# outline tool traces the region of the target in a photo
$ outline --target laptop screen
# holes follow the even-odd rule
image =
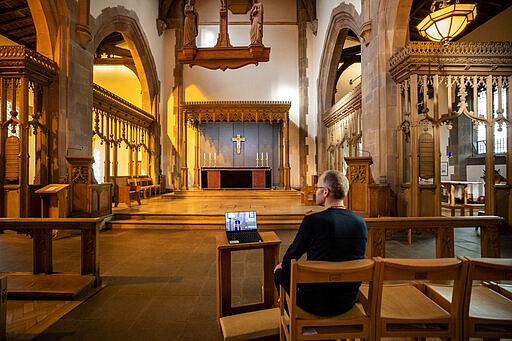
[[[226,232],[231,232],[244,231],[257,230],[256,217],[256,211],[242,211],[240,212],[226,212],[225,215],[226,228]]]

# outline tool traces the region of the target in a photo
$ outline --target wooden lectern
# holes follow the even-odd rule
[[[373,162],[371,157],[345,157],[348,166],[346,174],[350,184],[350,188],[347,196],[344,201],[345,206],[349,209],[359,214],[364,217],[370,217],[387,216],[391,215],[391,209],[389,204],[390,200],[390,190],[388,184],[376,184],[373,178],[370,166]]]
[[[46,218],[48,217],[53,218],[63,218],[68,217],[69,213],[69,184],[50,184],[34,192],[41,196],[41,217]]]

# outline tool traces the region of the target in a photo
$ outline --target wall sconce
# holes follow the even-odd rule
[[[433,41],[446,43],[462,32],[464,30],[468,23],[472,22],[477,15],[476,4],[461,4],[456,0],[455,3],[448,5],[453,0],[434,0],[431,6],[431,13],[424,18],[417,26],[420,35]]]

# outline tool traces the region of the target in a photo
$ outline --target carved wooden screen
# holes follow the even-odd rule
[[[5,178],[6,182],[10,183],[15,182],[15,183],[19,182],[20,164],[20,160],[19,156],[20,152],[20,142],[18,136],[10,136],[6,138],[5,151]]]

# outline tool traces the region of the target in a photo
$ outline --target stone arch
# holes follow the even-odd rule
[[[152,114],[156,113],[156,108],[154,108],[159,91],[159,84],[158,77],[154,60],[148,41],[144,33],[141,29],[141,25],[135,12],[119,6],[114,8],[105,8],[92,25],[93,47],[93,53],[106,36],[114,32],[120,32],[123,36],[132,54],[142,90],[142,105],[144,110]]]
[[[342,51],[344,42],[349,30],[352,30],[360,39],[363,27],[362,23],[363,19],[356,9],[353,4],[347,4],[343,3],[332,10],[331,19],[327,31],[322,53],[320,64],[328,67],[320,67],[318,82],[318,103],[317,122],[318,150],[318,172],[322,172],[327,165],[328,157],[327,149],[324,150],[322,146],[326,146],[326,129],[322,121],[323,113],[327,111],[333,104],[332,94],[336,86],[336,74],[338,66],[339,57]]]
[[[353,4],[347,4],[343,3],[334,9],[332,13],[325,40],[321,58],[320,65],[324,65],[329,66],[320,68],[318,85],[319,103],[319,114],[321,114],[332,106],[332,94],[336,85],[336,72],[338,65],[338,57],[341,53],[344,41],[349,29],[353,31],[358,37],[361,37],[362,20],[360,14],[358,14]]]
[[[36,30],[37,40],[37,45],[36,50],[43,55],[59,63],[58,52],[57,46],[58,46],[59,33],[61,30],[61,18],[69,19],[69,10],[65,1],[57,0],[48,0],[44,1],[40,0],[27,0]]]
[[[412,3],[412,0],[389,0],[387,1],[382,1],[380,4],[381,7],[385,6],[385,8],[379,8],[379,13],[386,13],[386,17],[392,28],[393,36],[391,37],[392,41],[389,50],[394,51],[398,48],[405,46],[409,40],[409,20]]]

